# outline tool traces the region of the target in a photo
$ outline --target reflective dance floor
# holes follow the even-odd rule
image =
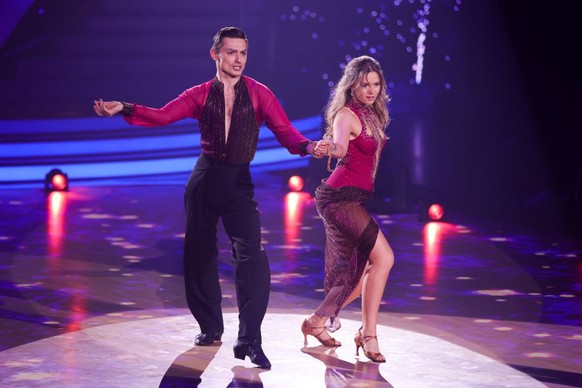
[[[41,187],[0,188],[0,385],[6,387],[460,387],[582,387],[582,246],[575,239],[458,215],[448,215],[447,222],[423,223],[415,212],[394,214],[373,212],[395,253],[396,262],[387,285],[381,307],[378,330],[379,344],[388,361],[380,365],[355,355],[354,334],[360,323],[359,300],[344,310],[341,329],[333,334],[343,345],[336,349],[323,348],[310,336],[305,347],[299,325],[322,301],[324,230],[312,199],[308,193],[285,193],[280,176],[263,171],[255,176],[263,230],[263,241],[272,266],[272,295],[263,327],[263,347],[273,366],[271,370],[256,369],[250,361],[234,359],[232,349],[237,330],[237,312],[228,239],[220,228],[220,268],[226,331],[221,342],[209,347],[196,347],[192,342],[200,329],[186,308],[181,271],[184,218],[182,196],[186,176],[157,180],[153,178],[88,186],[72,182],[70,192],[45,195]]]

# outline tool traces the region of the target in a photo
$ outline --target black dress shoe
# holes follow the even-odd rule
[[[253,342],[245,342],[237,339],[233,348],[235,358],[244,360],[247,355],[251,362],[255,364],[259,367],[265,369],[271,369],[271,364],[264,353],[262,349],[261,345]]]
[[[195,338],[195,344],[199,346],[207,346],[211,345],[216,341],[220,341],[221,339],[221,333],[212,334],[206,333],[199,333]]]

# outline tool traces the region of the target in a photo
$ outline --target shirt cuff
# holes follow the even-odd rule
[[[133,114],[134,110],[134,106],[132,103],[122,102],[121,103],[123,106],[122,110],[119,112],[124,116],[129,116]]]
[[[303,156],[308,155],[307,146],[314,141],[306,140],[302,142],[301,142],[299,147],[300,153]]]

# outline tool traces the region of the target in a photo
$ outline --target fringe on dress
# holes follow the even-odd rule
[[[362,276],[368,260],[369,255],[375,244],[379,230],[377,223],[363,205],[371,196],[372,192],[351,186],[346,186],[335,189],[328,185],[323,180],[320,186],[316,189],[315,198],[318,213],[323,219],[326,231],[325,258],[325,266],[324,299],[316,311],[317,315],[330,317],[330,322],[327,327],[331,333],[340,327],[338,316],[340,310],[344,303],[357,286]]]

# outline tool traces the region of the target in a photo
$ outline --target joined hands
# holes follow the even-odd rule
[[[320,159],[328,155],[334,143],[327,139],[323,139],[316,142],[313,143],[315,143],[315,147],[313,149],[313,157]]]

